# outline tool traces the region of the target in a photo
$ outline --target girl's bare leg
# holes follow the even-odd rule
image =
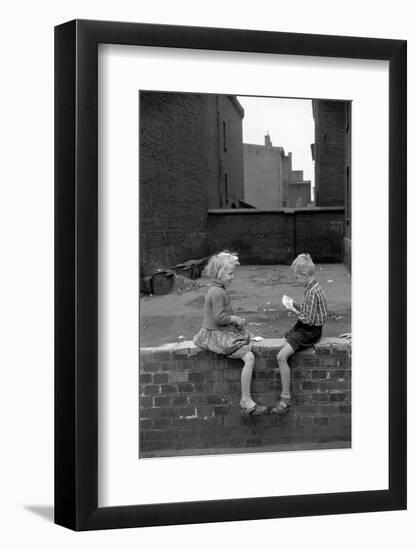
[[[246,408],[251,408],[257,404],[252,400],[250,391],[252,378],[252,375],[255,362],[255,358],[253,352],[249,352],[243,357],[244,365],[241,372],[241,382],[242,394],[240,403],[241,407]]]

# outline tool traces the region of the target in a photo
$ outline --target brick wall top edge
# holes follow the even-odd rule
[[[184,355],[186,356],[203,355],[207,353],[199,348],[191,341],[186,341],[179,343],[171,343],[156,347],[146,347],[140,348],[141,356],[159,354],[170,356],[179,356]],[[345,351],[350,355],[351,347],[351,341],[342,338],[332,337],[324,337],[313,347],[301,353],[308,354],[312,354],[317,350],[318,352],[333,349],[340,351]],[[259,353],[276,351],[277,352],[282,348],[285,343],[285,339],[265,339],[261,341],[254,343],[253,350],[255,354]]]
[[[209,209],[208,212],[209,215],[223,214],[251,214],[274,213],[284,213],[305,212],[309,213],[316,212],[344,212],[344,206],[324,206],[322,207],[316,207],[294,208],[272,209],[257,209],[253,208],[235,209]]]

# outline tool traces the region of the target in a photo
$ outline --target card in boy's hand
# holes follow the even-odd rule
[[[283,305],[288,309],[291,309],[293,306],[293,300],[289,297],[287,295],[283,295],[282,300]]]

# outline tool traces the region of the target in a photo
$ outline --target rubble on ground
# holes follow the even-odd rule
[[[175,274],[174,277],[174,282],[172,292],[175,293],[181,294],[186,291],[198,289],[202,286],[197,280],[193,280],[188,278],[181,275]]]

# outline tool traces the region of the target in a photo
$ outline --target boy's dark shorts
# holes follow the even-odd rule
[[[290,344],[294,351],[308,348],[312,346],[319,341],[322,335],[322,326],[307,325],[299,321],[297,321],[293,328],[290,329],[285,335],[286,340]]]

